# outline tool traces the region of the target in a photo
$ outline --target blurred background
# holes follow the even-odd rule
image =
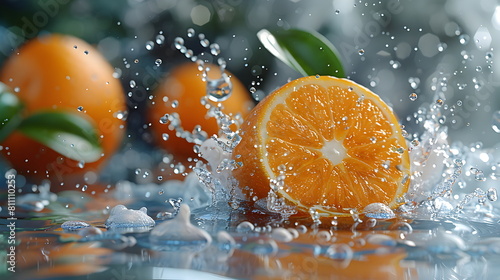
[[[262,97],[291,79],[298,78],[299,74],[271,56],[258,41],[256,33],[263,28],[271,30],[293,28],[318,31],[331,41],[338,50],[349,78],[371,89],[390,103],[410,134],[419,132],[415,122],[415,112],[440,98],[444,101],[442,123],[449,127],[449,142],[461,141],[467,144],[480,142],[485,146],[494,146],[500,139],[499,64],[494,62],[499,55],[500,4],[493,0],[470,1],[466,0],[413,1],[409,0],[367,1],[347,0],[312,1],[298,0],[258,0],[254,1],[234,0],[134,0],[112,1],[82,0],[41,0],[37,1],[3,0],[0,8],[0,65],[25,41],[45,33],[62,33],[77,36],[96,46],[113,66],[121,79],[128,99],[128,136],[120,152],[110,161],[104,180],[127,179],[141,181],[132,170],[153,168],[161,157],[155,151],[144,115],[145,106],[162,77],[174,66],[186,61],[186,57],[174,48],[174,37],[184,37],[187,46],[196,53],[203,50],[196,38],[188,38],[187,30],[192,27],[198,34],[202,33],[212,42],[218,43],[229,70],[242,81],[247,88],[254,87],[258,90],[253,94]],[[133,89],[128,86],[132,79],[138,84]],[[0,171],[4,172],[8,167],[4,162]]]

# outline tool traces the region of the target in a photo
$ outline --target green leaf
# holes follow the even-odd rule
[[[21,101],[15,94],[11,93],[6,85],[0,82],[0,142],[2,142],[11,132],[15,130],[22,120],[22,111],[24,107]]]
[[[345,77],[343,66],[339,58],[340,56],[336,48],[323,36],[316,32],[310,32],[298,29],[280,30],[275,32],[271,32],[265,29],[261,29],[257,34],[259,39],[266,49],[279,59],[305,76],[320,75],[329,75],[342,78]]]
[[[23,134],[40,143],[71,159],[78,161],[82,161],[86,163],[96,161],[101,157],[102,151],[96,131],[95,127],[87,120],[82,117],[72,113],[57,111],[47,111],[36,113],[23,120],[18,128]]]

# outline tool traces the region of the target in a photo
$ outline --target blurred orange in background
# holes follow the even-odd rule
[[[122,116],[126,112],[125,99],[120,81],[113,77],[114,69],[96,49],[87,43],[75,37],[65,35],[51,34],[32,39],[15,51],[1,69],[0,80],[12,88],[15,93],[25,104],[25,115],[27,116],[42,110],[57,110],[76,114],[91,121],[95,126],[103,152],[101,158],[94,162],[80,162],[67,158],[18,132],[12,133],[2,144],[2,153],[14,169],[36,182],[47,178],[57,185],[64,185],[68,188],[73,188],[68,184],[85,183],[92,183],[96,181],[98,171],[121,144],[125,122]]]
[[[201,99],[207,95],[207,82],[203,80],[203,72],[198,68],[198,64],[193,62],[188,62],[175,67],[164,79],[154,93],[154,97],[148,109],[148,119],[151,123],[151,127],[154,139],[157,145],[163,149],[173,154],[175,160],[186,164],[189,158],[194,158],[198,156],[193,150],[194,143],[190,142],[178,135],[170,122],[164,118],[166,114],[171,115],[177,114],[181,122],[182,129],[188,132],[192,132],[196,126],[200,126],[201,130],[205,131],[208,137],[218,133],[219,129],[216,119],[207,115],[207,108],[201,103]],[[229,98],[221,103],[223,107],[222,111],[226,114],[232,115],[241,114],[241,117],[245,117],[253,106],[253,101],[250,94],[239,80],[230,73],[226,71],[232,84],[232,93]],[[208,67],[207,76],[208,79],[221,79],[221,72],[219,66],[211,64],[205,64],[204,67]],[[215,106],[215,103],[210,103]]]

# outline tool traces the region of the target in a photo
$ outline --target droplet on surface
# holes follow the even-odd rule
[[[147,41],[145,45],[146,50],[150,51],[151,50],[154,48],[154,42],[152,41]]]
[[[491,126],[493,130],[497,133],[500,133],[500,111],[495,111],[492,116],[492,122]]]
[[[87,223],[82,221],[65,221],[61,226],[62,229],[67,230],[73,231],[76,230],[83,228],[89,227],[91,226]]]
[[[382,203],[373,203],[366,206],[363,211],[366,217],[378,219],[391,219],[395,217],[395,215],[393,211],[386,205]]]
[[[409,95],[409,99],[412,101],[413,101],[417,100],[418,96],[416,93],[412,93]]]
[[[289,242],[293,240],[293,236],[291,232],[288,230],[284,228],[276,228],[274,229],[273,229],[270,235],[274,240],[281,242]]]
[[[236,228],[236,232],[242,233],[246,233],[254,231],[255,227],[253,224],[247,221],[242,221]]]

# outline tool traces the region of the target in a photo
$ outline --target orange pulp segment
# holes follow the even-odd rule
[[[401,202],[401,198],[408,188],[410,168],[408,149],[398,121],[391,108],[378,96],[366,88],[352,81],[328,76],[310,76],[291,81],[262,100],[251,112],[242,125],[242,140],[233,153],[233,158],[244,164],[233,172],[247,198],[255,201],[267,196],[271,189],[270,180],[285,174],[284,184],[273,189],[275,193],[293,205],[302,213],[308,213],[312,208],[321,216],[343,216],[353,209],[361,210],[370,203],[381,202],[395,209]]]

